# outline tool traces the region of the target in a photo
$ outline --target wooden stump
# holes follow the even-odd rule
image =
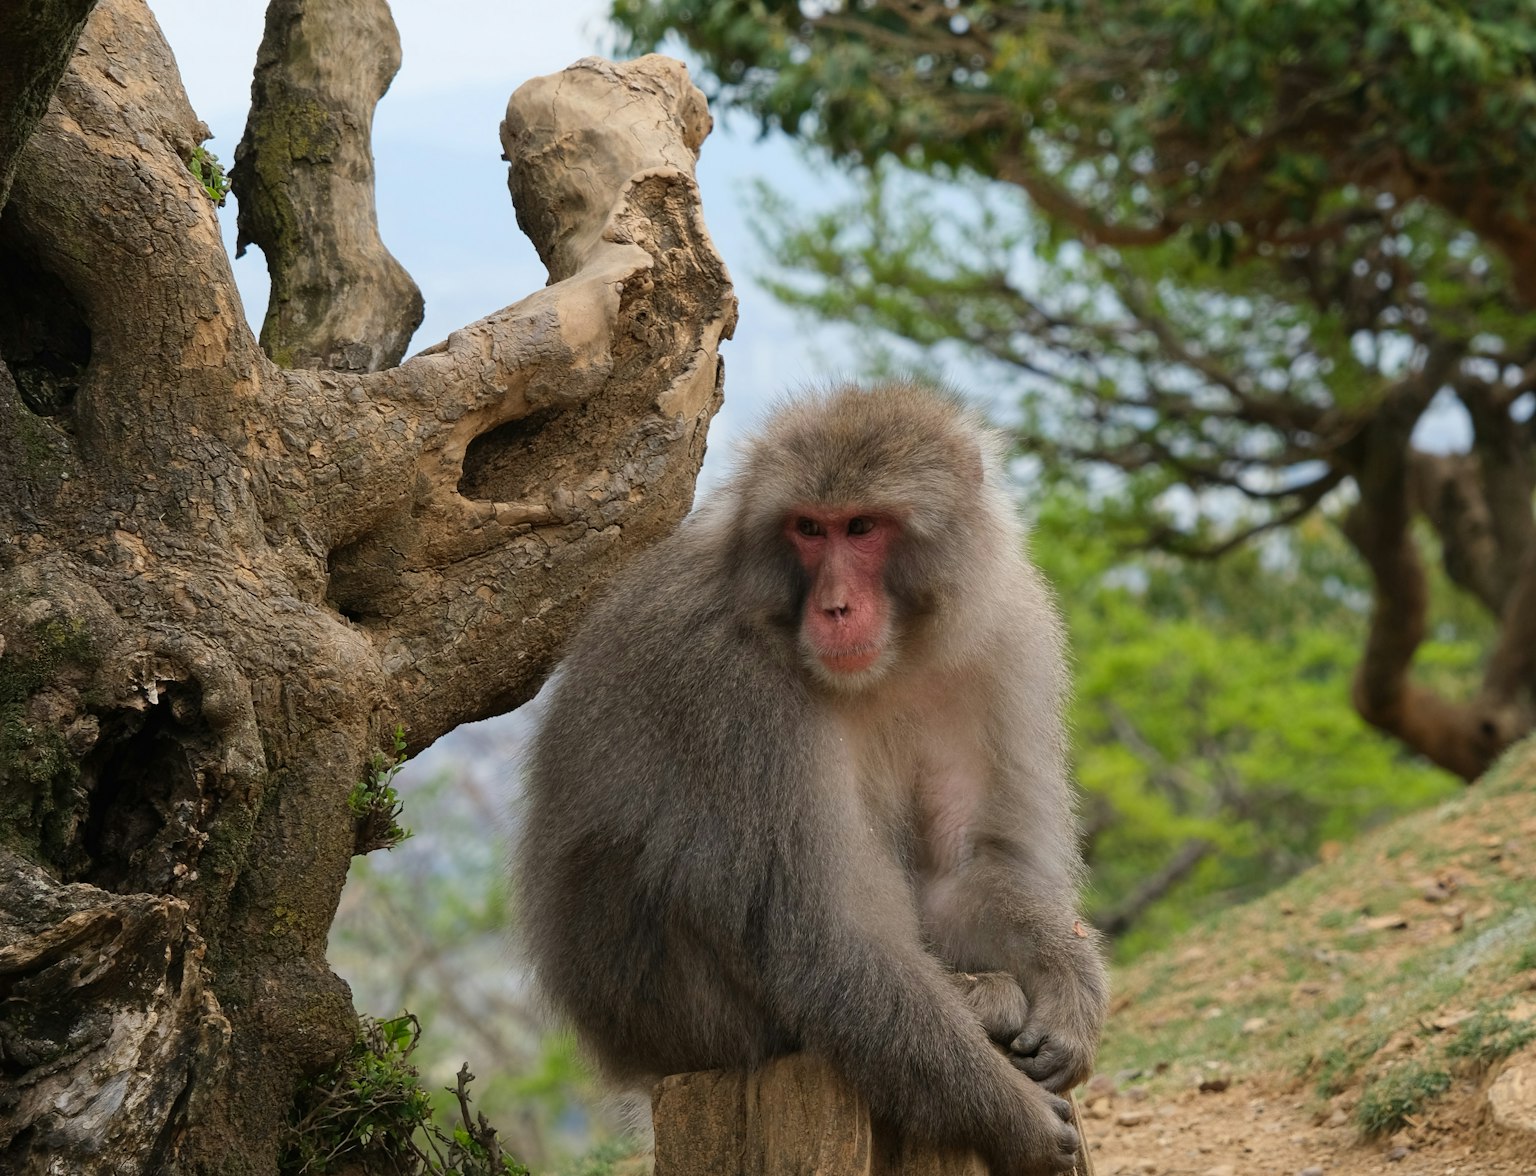
[[[754,1072],[708,1071],[676,1075],[663,1079],[653,1090],[656,1176],[988,1176],[988,1167],[975,1152],[902,1139],[896,1131],[872,1122],[863,1098],[826,1063],[810,1054],[797,1054],[774,1060]],[[1093,1176],[1086,1163],[1080,1163],[1076,1176]]]

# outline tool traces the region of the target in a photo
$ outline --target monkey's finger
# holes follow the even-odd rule
[[[1054,1094],[1066,1089],[1066,1084],[1063,1080],[1067,1072],[1065,1060],[1052,1061],[1050,1057],[1041,1055],[1029,1056],[1010,1051],[1006,1056],[1013,1067]]]
[[[1049,1036],[1048,1030],[1036,1027],[1020,1032],[1008,1046],[1011,1053],[1024,1057],[1033,1056],[1046,1046]]]
[[[1075,1128],[1069,1124],[1062,1124],[1062,1130],[1058,1132],[1056,1142],[1057,1148],[1056,1162],[1062,1171],[1069,1171],[1074,1168],[1081,1148],[1081,1139]]]
[[[1014,1053],[1012,1060],[1020,1071],[1054,1093],[1058,1093],[1067,1087],[1069,1077],[1073,1070],[1073,1060],[1069,1051],[1063,1046],[1052,1041],[1048,1041],[1032,1054]]]
[[[1070,1101],[1051,1094],[1047,1099],[1051,1109],[1065,1123],[1072,1123],[1073,1119],[1072,1107]]]

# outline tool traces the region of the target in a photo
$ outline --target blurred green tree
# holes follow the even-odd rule
[[[1115,938],[1120,958],[1130,958],[1211,910],[1257,895],[1314,861],[1323,842],[1347,840],[1368,826],[1447,795],[1456,783],[1384,735],[1363,731],[1342,704],[1366,619],[1363,603],[1369,596],[1360,567],[1336,529],[1320,518],[1218,561],[1192,564],[1156,551],[1126,556],[1097,507],[1075,491],[1056,491],[1042,499],[1031,543],[1036,559],[1060,592],[1074,647],[1083,653],[1072,714],[1076,772],[1082,787],[1085,851],[1094,881],[1093,922]],[[1423,654],[1425,674],[1441,689],[1456,690],[1475,680],[1489,622],[1469,609],[1452,607]]]
[[[1190,556],[1224,555],[1327,510],[1370,578],[1370,619],[1356,645],[1352,701],[1365,720],[1467,781],[1536,722],[1536,559],[1532,410],[1536,400],[1536,23],[1529,0],[1431,4],[1427,0],[967,2],[963,0],[752,0],[615,0],[613,14],[636,50],[678,33],[712,73],[717,95],[855,168],[864,190],[854,203],[810,216],[787,198],[764,197],[760,219],[782,265],[775,287],[788,302],[927,348],[951,346],[990,363],[1026,407],[1020,432],[1050,480],[1106,484],[1094,471],[1117,471],[1118,501],[1099,495],[1109,524],[1145,545]],[[1478,676],[1449,685],[1425,658],[1435,595],[1429,561],[1489,617]]]

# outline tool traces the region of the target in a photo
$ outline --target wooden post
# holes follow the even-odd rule
[[[675,1075],[661,1080],[653,1091],[656,1176],[988,1176],[987,1166],[974,1152],[901,1139],[895,1131],[872,1122],[864,1099],[826,1063],[810,1054],[797,1054],[773,1060],[755,1071],[708,1071]],[[1093,1176],[1085,1160],[1077,1168],[1077,1176]]]

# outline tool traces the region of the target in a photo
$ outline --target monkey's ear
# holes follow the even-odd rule
[[[981,445],[973,439],[965,439],[961,443],[957,464],[963,480],[970,485],[980,486],[985,478],[985,457]]]

